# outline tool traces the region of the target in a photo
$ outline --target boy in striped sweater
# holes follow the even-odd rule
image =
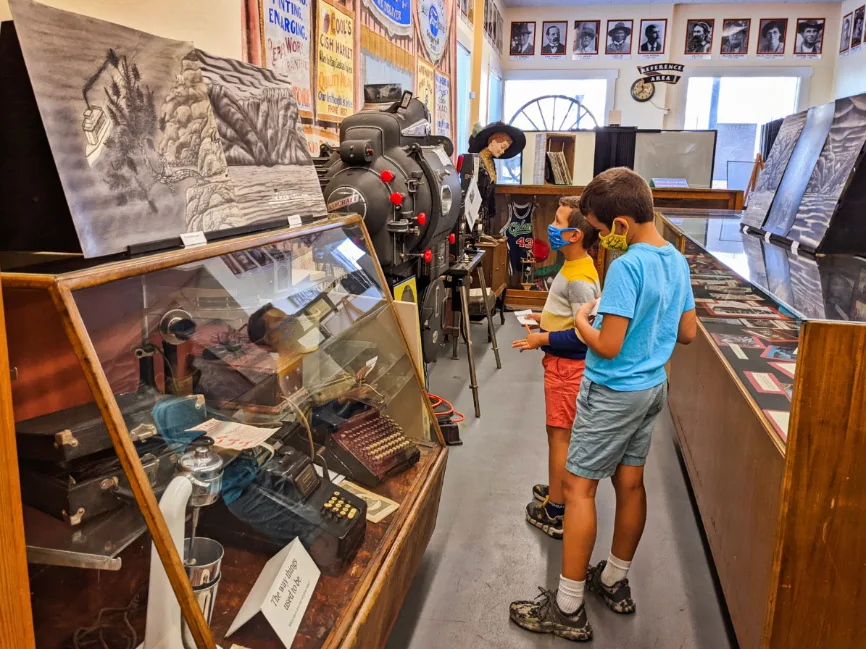
[[[540,325],[540,331],[512,344],[521,351],[540,348],[545,353],[543,359],[546,418],[549,452],[549,485],[535,485],[532,490],[534,499],[526,508],[526,520],[553,538],[561,539],[563,535],[564,498],[563,487],[566,461],[580,384],[583,377],[587,347],[578,337],[575,327],[575,316],[583,304],[594,301],[600,293],[599,278],[592,259],[586,251],[598,240],[598,232],[579,211],[579,197],[562,197],[553,223],[547,227],[551,248],[562,252],[565,262],[552,284],[542,313],[529,316]]]

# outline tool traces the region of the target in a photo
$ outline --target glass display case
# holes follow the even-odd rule
[[[670,365],[669,405],[682,455],[697,501],[740,647],[778,648],[818,644],[849,649],[859,647],[866,625],[858,608],[845,594],[858,590],[866,578],[866,569],[826,572],[836,555],[858,552],[866,533],[866,477],[858,465],[866,449],[866,363],[866,258],[848,255],[811,255],[770,238],[741,230],[741,212],[662,209],[655,222],[665,238],[682,251],[689,262],[699,324],[697,338],[689,346],[677,346]],[[815,628],[814,619],[822,619],[821,630]]]
[[[447,451],[360,217],[348,217],[313,227],[288,229],[190,248],[102,263],[73,258],[23,257],[2,275],[30,584],[36,640],[39,649],[105,647],[245,647],[250,649],[382,646],[434,525]],[[296,597],[310,601],[295,614],[296,634],[275,631],[262,614],[241,625],[240,613],[268,562],[294,542],[311,560],[311,587]]]

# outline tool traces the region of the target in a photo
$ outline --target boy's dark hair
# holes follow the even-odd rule
[[[568,217],[568,226],[571,228],[577,228],[582,232],[583,236],[582,244],[585,250],[589,249],[597,242],[599,235],[599,231],[590,224],[581,212],[579,196],[564,196],[559,199],[559,205],[570,208],[570,213]]]
[[[653,222],[654,212],[652,192],[646,181],[639,175],[630,169],[622,167],[608,169],[596,176],[585,188],[580,198],[580,210],[583,215],[591,214],[603,224],[611,226],[615,217],[632,217],[636,223]]]

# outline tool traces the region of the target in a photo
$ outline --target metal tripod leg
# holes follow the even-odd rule
[[[493,349],[495,357],[497,369],[502,369],[499,350],[492,318],[492,314],[490,308],[487,298],[487,293],[486,284],[482,267],[479,264],[476,268],[478,278],[482,294],[482,300],[488,324],[489,336],[492,341]]]
[[[460,287],[462,322],[462,330],[467,348],[470,372],[470,387],[473,395],[473,399],[476,418],[481,416],[474,354],[471,339],[471,322],[469,316],[469,297],[468,282],[464,281]]]
[[[453,312],[454,325],[450,334],[452,341],[452,360],[458,360],[458,346],[461,329],[461,316],[460,312]]]

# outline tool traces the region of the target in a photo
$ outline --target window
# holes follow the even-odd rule
[[[796,112],[801,79],[793,76],[779,77],[730,77],[692,77],[688,80],[685,125],[685,129],[712,129],[718,131],[713,177],[713,188],[726,188],[728,184],[728,169],[736,170],[737,166],[728,162],[753,162],[759,149],[760,141],[760,126],[764,123]]]
[[[572,98],[580,101],[597,121],[582,115],[580,119],[579,128],[590,129],[598,125],[603,125],[608,92],[608,79],[509,79],[505,81],[504,104],[504,121],[513,123],[516,127],[529,131],[575,130],[578,112],[567,100],[559,99],[557,101],[547,100],[526,107],[523,114],[518,117],[517,113],[529,103],[544,97],[553,96]]]
[[[457,110],[457,120],[455,149],[459,154],[468,150],[469,133],[472,67],[471,54],[467,48],[458,42],[457,47],[457,70],[456,74]]]
[[[503,96],[503,83],[501,77],[491,70],[489,77],[488,110],[488,123],[502,120]]]

